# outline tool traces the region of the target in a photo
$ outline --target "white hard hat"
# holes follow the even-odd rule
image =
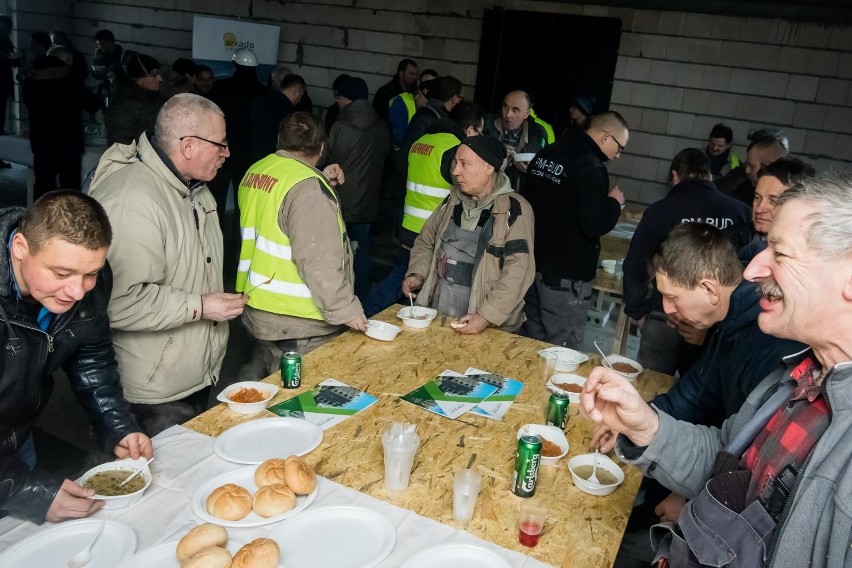
[[[235,51],[232,57],[233,62],[239,65],[250,67],[257,67],[258,63],[256,55],[250,48],[242,48]]]

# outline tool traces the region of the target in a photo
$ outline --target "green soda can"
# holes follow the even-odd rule
[[[294,389],[299,387],[301,383],[301,358],[298,352],[294,351],[282,353],[280,360],[280,367],[282,382],[282,386],[287,389]]]
[[[558,395],[554,393],[550,395],[546,415],[546,425],[551,425],[556,426],[564,430],[568,422],[569,399]]]
[[[532,434],[528,434],[521,437],[518,441],[513,479],[512,492],[516,495],[522,497],[530,497],[534,495],[536,487],[537,478],[541,457],[542,444],[541,439],[537,436]]]

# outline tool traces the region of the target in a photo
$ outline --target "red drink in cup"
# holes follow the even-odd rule
[[[518,522],[518,539],[520,544],[527,547],[534,547],[538,544],[547,516],[547,509],[539,503],[535,501],[524,501],[520,506]]]
[[[519,524],[518,537],[519,543],[527,547],[534,547],[538,544],[542,528],[541,524],[537,524],[533,522],[525,522]]]

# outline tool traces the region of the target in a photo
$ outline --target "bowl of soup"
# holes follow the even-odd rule
[[[591,495],[604,496],[611,494],[624,480],[624,472],[615,462],[603,454],[588,453],[572,457],[568,462],[568,468],[571,474],[575,486],[582,491]],[[596,459],[597,467],[595,474],[599,483],[595,484],[589,481]]]
[[[645,370],[638,362],[623,356],[616,354],[609,354],[606,358],[614,371],[628,379],[629,382],[634,382],[637,376]]]
[[[145,458],[141,457],[137,459],[124,459],[99,465],[87,471],[77,482],[84,487],[93,489],[97,492],[93,499],[104,500],[104,509],[120,509],[128,507],[139,500],[152,482],[152,475]],[[143,470],[125,485],[120,485],[127,477],[140,468]]]

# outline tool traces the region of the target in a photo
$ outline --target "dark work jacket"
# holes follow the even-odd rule
[[[154,129],[157,115],[164,102],[157,91],[150,91],[138,86],[133,80],[126,79],[116,82],[115,93],[105,113],[104,119],[106,128],[107,145],[110,146],[115,143],[128,144],[138,139],[143,132]]]
[[[255,68],[235,64],[235,70],[232,76],[216,80],[211,89],[208,98],[217,104],[225,115],[227,137],[231,154],[230,160],[241,175],[251,163],[250,157],[251,131],[251,108],[254,100],[270,92],[258,79]]]
[[[50,396],[53,388],[53,373],[61,368],[65,371],[76,399],[91,422],[104,450],[110,452],[117,443],[130,433],[141,431],[123,397],[110,332],[107,308],[112,286],[112,274],[108,266],[99,272],[96,286],[66,313],[55,315],[46,332],[41,331],[36,320],[40,306],[19,299],[13,287],[7,242],[12,230],[16,228],[25,209],[19,208],[0,209],[0,235],[4,241],[0,248],[0,304],[6,315],[0,315],[0,343],[3,347],[0,370],[0,508],[18,517],[41,523],[64,480],[63,476],[38,470],[31,471],[15,455],[15,451],[29,436],[33,425]]]
[[[250,159],[252,163],[256,162],[277,150],[277,141],[280,124],[283,119],[296,111],[295,107],[287,97],[279,91],[274,91],[257,98],[251,103],[250,120]],[[228,134],[230,139],[230,130]]]
[[[651,256],[673,228],[681,223],[704,222],[723,231],[751,221],[750,209],[734,199],[719,192],[711,181],[696,179],[688,179],[673,187],[665,197],[647,208],[636,229],[623,265],[624,275],[623,285],[625,313],[632,318],[638,320],[652,311],[661,311],[662,302],[658,292],[650,286],[647,264]]]
[[[557,142],[542,149],[530,164],[521,194],[531,203],[535,216],[535,262],[546,283],[553,279],[564,279],[590,281],[595,278],[600,249],[600,237],[613,229],[621,213],[620,203],[609,195],[609,179],[604,163],[607,158],[594,141],[582,131],[568,130]]]
[[[650,402],[674,418],[696,424],[719,426],[725,419],[739,411],[751,391],[773,370],[780,365],[782,357],[803,350],[806,346],[795,341],[777,338],[763,333],[758,326],[757,318],[761,311],[757,285],[743,280],[732,293],[728,312],[723,320],[710,328],[698,361],[674,385],[668,392],[657,396]]]
[[[391,99],[403,92],[403,90],[399,83],[398,74],[395,74],[389,82],[379,88],[375,94],[372,105],[378,116],[387,123],[389,110],[389,106]]]
[[[441,100],[431,98],[426,106],[418,108],[409,123],[401,145],[395,155],[395,161],[399,172],[403,179],[407,179],[408,154],[413,144],[426,133],[430,126],[440,119],[444,118],[449,119],[449,113]]]

